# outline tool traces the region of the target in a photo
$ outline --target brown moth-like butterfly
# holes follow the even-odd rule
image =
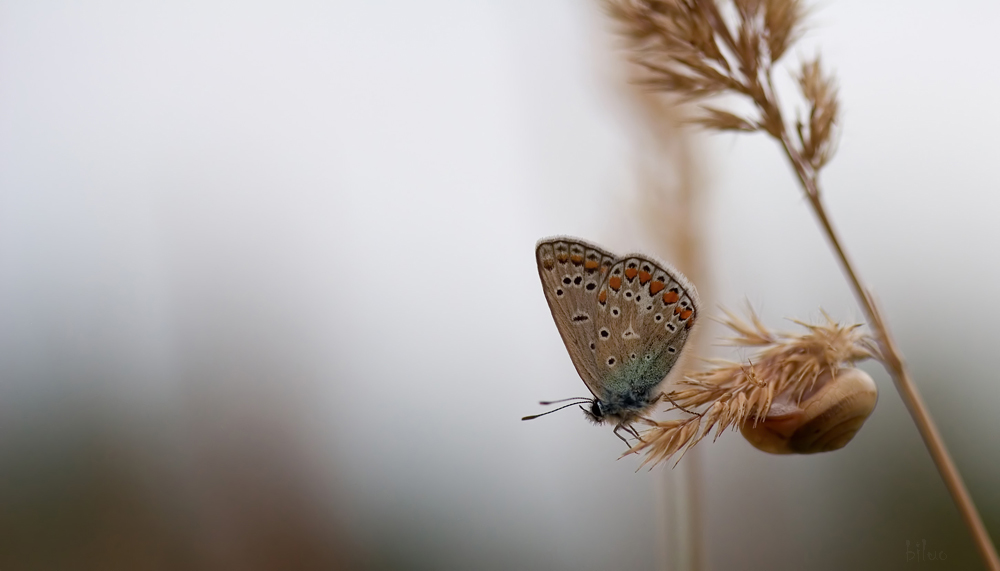
[[[540,403],[574,401],[557,409],[521,419],[528,420],[574,405],[589,403],[589,408],[581,407],[589,419],[596,423],[615,423],[614,433],[624,440],[619,429],[639,438],[631,425],[658,402],[662,395],[654,393],[676,362],[698,314],[698,296],[694,287],[677,269],[639,254],[618,257],[593,244],[570,236],[542,239],[536,246],[536,261],[544,293],[556,325],[573,363],[594,398],[582,397]]]

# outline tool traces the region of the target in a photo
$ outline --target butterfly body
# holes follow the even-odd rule
[[[591,400],[590,410],[585,409],[585,413],[588,419],[598,424],[613,422],[617,424],[628,424],[640,417],[643,413],[657,402],[660,398],[653,396],[654,389],[659,385],[663,377],[656,378],[655,374],[627,365],[623,366],[623,373],[616,379],[611,380],[607,386]],[[630,368],[634,370],[624,370]]]
[[[543,288],[551,313],[576,369],[594,397],[585,413],[590,420],[599,423],[610,422],[627,429],[661,398],[656,389],[674,366],[697,316],[698,294],[685,277],[672,267],[639,254],[618,257],[597,246],[575,238],[556,237],[541,240],[536,247],[536,261]]]

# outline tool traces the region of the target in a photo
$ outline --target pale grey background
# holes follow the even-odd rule
[[[0,554],[11,568],[62,568],[98,544],[111,562],[130,553],[153,568],[252,568],[254,538],[244,533],[240,486],[291,478],[323,548],[344,554],[344,566],[379,569],[649,569],[657,566],[659,471],[634,473],[635,459],[616,461],[621,442],[570,412],[523,424],[538,400],[582,393],[542,297],[531,252],[537,238],[553,234],[582,235],[618,251],[642,248],[644,236],[633,228],[634,151],[609,24],[592,2],[6,2],[0,3],[0,439],[6,536]],[[839,153],[824,175],[830,210],[862,272],[876,289],[925,397],[995,537],[1000,535],[1000,476],[995,359],[1000,317],[998,111],[999,4],[841,1],[823,3],[799,55],[821,50],[842,84],[844,127]],[[907,569],[906,540],[947,553],[949,568],[974,566],[972,546],[887,376],[870,366],[882,392],[876,413],[850,447],[830,455],[788,458],[763,455],[732,433],[703,450],[706,550],[710,569]],[[696,138],[709,189],[707,227],[714,302],[735,306],[747,297],[773,325],[784,317],[817,318],[819,306],[841,319],[861,319],[852,298],[775,145],[761,136]],[[122,480],[138,491],[114,511],[93,489],[118,491]],[[137,530],[147,543],[117,539],[116,529]]]

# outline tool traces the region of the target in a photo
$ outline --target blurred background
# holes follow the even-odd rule
[[[639,471],[608,428],[594,428],[573,411],[522,424],[540,400],[584,394],[543,299],[532,255],[536,239],[555,234],[579,235],[617,252],[644,251],[673,260],[696,280],[709,313],[749,301],[772,327],[793,328],[784,318],[863,320],[779,150],[762,136],[707,135],[672,126],[678,114],[634,89],[614,29],[595,1],[275,2],[38,2],[0,1],[0,569],[259,570],[284,569],[689,569],[684,542],[700,537],[703,569],[977,569],[978,557],[908,415],[881,367],[866,365],[882,390],[877,410],[851,445],[837,453],[781,458],[756,451],[736,433],[703,444],[678,467]],[[812,29],[791,56],[821,54],[840,79],[844,116],[840,151],[824,175],[829,209],[863,275],[877,292],[909,364],[994,538],[1000,537],[1000,392],[994,367],[1000,309],[998,142],[1000,81],[992,55],[1000,52],[1000,4],[968,1],[945,10],[939,2],[879,3],[824,1],[811,16]],[[718,325],[705,325],[696,346],[699,356],[736,356],[717,343]],[[907,560],[919,543],[947,561]]]

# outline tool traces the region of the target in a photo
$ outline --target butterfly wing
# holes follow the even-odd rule
[[[595,364],[603,376],[606,394],[597,396],[612,402],[622,402],[629,395],[648,396],[650,391],[664,379],[676,362],[697,316],[699,302],[696,290],[680,272],[668,265],[651,260],[641,255],[633,254],[615,261],[598,289],[596,318],[594,322],[596,343]]]
[[[595,360],[596,343],[594,322],[598,311],[597,291],[614,261],[613,255],[596,246],[574,238],[557,237],[540,240],[536,247],[536,261],[546,299],[557,327],[577,371],[593,394],[598,397],[601,393],[601,371]]]

